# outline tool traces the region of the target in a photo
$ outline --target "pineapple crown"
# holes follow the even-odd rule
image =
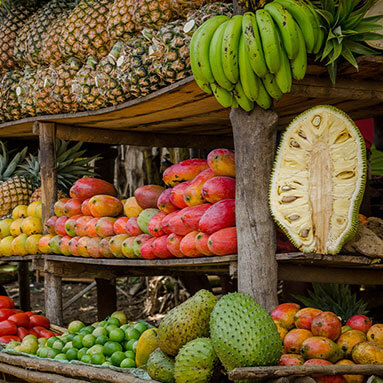
[[[10,151],[8,151],[5,144],[0,140],[0,147],[1,151],[0,158],[0,181],[2,182],[6,181],[12,177],[21,174],[19,170],[17,170],[18,166],[24,161],[27,153],[28,147],[25,147],[22,151],[17,153],[12,159],[10,162],[9,160],[10,157],[17,149]]]

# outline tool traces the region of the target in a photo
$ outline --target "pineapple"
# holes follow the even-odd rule
[[[60,113],[60,109],[58,104],[52,99],[51,93],[51,89],[53,85],[53,68],[40,68],[36,74],[36,83],[34,89],[34,101],[36,110],[36,114],[40,115],[43,114],[55,114]]]
[[[120,40],[127,41],[136,31],[136,27],[133,21],[133,11],[136,5],[137,0],[115,0],[110,9],[107,19],[107,29],[110,37],[113,42]]]
[[[16,92],[19,104],[20,104],[22,113],[29,116],[36,116],[36,110],[34,96],[34,90],[36,85],[37,77],[37,70],[28,66],[25,70],[17,88],[16,87]]]
[[[175,0],[137,0],[135,4],[133,16],[133,21],[136,26],[136,29],[144,27],[145,28],[157,29],[172,20],[175,16],[174,11],[172,8],[172,4]]]
[[[79,4],[74,8],[65,21],[62,33],[62,38],[60,42],[60,48],[65,55],[69,57],[75,57],[81,60],[85,60],[89,55],[93,56],[97,59],[100,59],[108,54],[111,48],[111,43],[106,28],[106,23],[107,17],[111,3],[107,0],[81,0]]]
[[[18,71],[13,71],[5,74],[0,83],[0,110],[3,116],[5,121],[17,120],[23,118],[22,108],[18,101],[16,90],[20,81],[22,77],[22,72]]]

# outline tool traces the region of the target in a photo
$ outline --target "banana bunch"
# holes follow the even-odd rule
[[[300,0],[274,0],[263,8],[230,18],[222,15],[211,18],[198,28],[193,35],[190,46],[190,54],[191,66],[195,80],[202,90],[215,96],[218,102],[224,107],[240,107],[246,111],[251,111],[256,103],[262,108],[267,109],[271,107],[273,99],[278,100],[286,93],[290,92],[292,84],[292,79],[300,80],[304,78],[307,67],[307,53],[318,53],[324,42],[324,34],[320,27],[320,20],[314,8],[309,4]]]

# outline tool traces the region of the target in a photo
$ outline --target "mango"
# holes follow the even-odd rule
[[[89,202],[90,198],[89,198],[85,200],[84,200],[81,205],[81,213],[85,216],[90,216],[91,214],[89,207]]]
[[[160,212],[158,209],[153,208],[149,208],[144,210],[143,210],[138,217],[137,220],[138,225],[143,233],[148,234],[149,234],[149,230],[148,228],[149,222],[153,216]]]
[[[196,236],[198,235],[198,231],[193,231],[185,235],[185,236],[181,241],[180,245],[180,249],[183,255],[187,257],[200,257],[204,255],[196,249]]]
[[[110,183],[106,181],[100,179],[87,177],[84,177],[77,180],[70,189],[69,193],[72,198],[77,198],[83,201],[84,200],[92,197],[96,195],[102,195],[100,194],[107,195],[116,196],[117,192],[114,186]]]
[[[163,229],[166,233],[168,229],[171,233],[175,233],[175,234],[184,236],[193,231],[194,230],[188,227],[187,227],[181,217],[183,213],[184,209],[180,211],[174,216],[174,217],[169,220],[166,226],[165,226],[167,230],[164,229],[164,225],[162,224]]]
[[[66,222],[68,219],[69,218],[65,216],[61,216],[56,220],[55,227],[55,231],[58,235],[63,236],[67,235],[66,234],[65,227]]]
[[[128,234],[126,225],[129,219],[128,217],[118,217],[114,224],[114,232],[117,234],[115,235],[124,234]]]
[[[143,209],[139,206],[135,197],[129,197],[124,204],[124,211],[125,215],[129,218],[134,217],[138,217],[138,216],[141,212]]]
[[[65,203],[70,199],[68,198],[64,198],[59,200],[54,204],[54,212],[57,217],[60,217],[65,215],[64,209]]]
[[[170,199],[172,189],[170,188],[165,190],[164,190],[159,197],[157,203],[157,208],[161,211],[167,214],[177,210],[177,207],[173,205]]]
[[[282,325],[281,321],[272,319],[275,324],[277,328],[277,330],[279,334],[282,341],[283,342],[285,337],[289,331]]]
[[[8,236],[0,240],[0,252],[1,256],[7,256],[7,257],[12,255],[12,250],[11,245],[14,238],[13,236]]]
[[[79,256],[78,250],[77,247],[78,242],[80,238],[80,237],[77,236],[72,238],[71,239],[68,244],[69,246],[69,250],[71,255],[75,256]]]
[[[65,223],[65,229],[66,235],[70,236],[71,237],[75,237],[76,235],[75,227],[77,220],[83,215],[75,215],[68,219]]]
[[[89,257],[94,258],[101,258],[102,256],[100,252],[101,246],[100,248],[101,238],[95,237],[92,238],[89,238],[85,245],[87,253],[88,253]]]
[[[312,321],[318,314],[322,313],[322,310],[307,307],[300,310],[295,314],[294,321],[296,328],[311,330]]]
[[[205,182],[214,176],[214,172],[210,169],[206,169],[194,178],[184,192],[184,199],[185,203],[189,206],[196,206],[201,204],[205,202],[205,201],[202,195],[202,188]]]
[[[13,220],[9,218],[7,219],[0,220],[0,239],[2,239],[8,236],[10,236],[10,226],[13,221]]]
[[[45,227],[49,234],[55,235],[57,234],[55,230],[55,225],[58,218],[57,216],[51,216],[46,222]]]
[[[124,256],[122,252],[122,243],[130,236],[127,234],[119,234],[121,235],[116,235],[111,238],[109,242],[109,247],[113,255],[117,258],[123,258]]]
[[[87,243],[90,238],[85,236],[80,238],[77,243],[77,251],[80,257],[89,257],[89,255],[87,251]]]
[[[300,349],[301,347],[303,342],[307,339],[313,336],[313,335],[310,330],[302,329],[293,329],[287,333],[284,339],[283,343],[285,352],[291,354],[300,354]]]
[[[81,237],[86,236],[86,226],[87,222],[88,222],[94,218],[91,216],[84,216],[77,219],[75,225],[75,230],[76,236],[77,236]]]
[[[383,364],[383,347],[379,346],[378,344],[374,342],[367,341],[357,344],[353,349],[352,354],[352,358],[355,363],[360,364]]]
[[[181,241],[183,238],[184,237],[173,233],[171,234],[169,234],[167,238],[167,247],[171,254],[178,258],[183,258],[184,256],[181,251],[180,249],[180,245]]]
[[[146,364],[148,360],[151,353],[158,348],[158,342],[157,329],[155,328],[144,331],[138,341],[136,351],[136,357],[135,361],[138,368],[146,368]]]
[[[154,241],[156,238],[157,237],[153,237],[141,245],[141,254],[142,258],[150,260],[156,259],[157,258],[155,254],[154,253],[154,247],[152,246]]]
[[[174,255],[169,251],[167,247],[167,243],[168,235],[164,235],[162,236],[157,238],[152,242],[153,252],[154,256],[158,258],[165,259],[174,258]]]
[[[135,257],[142,258],[141,251],[141,246],[146,242],[152,238],[150,235],[146,234],[142,234],[134,238],[133,244],[132,246]]]
[[[292,329],[294,326],[294,320],[295,316],[300,309],[299,305],[295,303],[285,303],[278,305],[271,313],[271,315],[274,321],[279,321],[282,326],[288,330]]]
[[[49,241],[54,237],[52,234],[48,234],[42,236],[39,241],[38,246],[39,253],[44,254],[48,254],[51,252],[49,244]],[[0,243],[0,248],[1,246],[1,241]]]
[[[162,229],[162,222],[163,218],[167,215],[166,213],[161,211],[150,218],[148,225],[148,233],[154,237],[160,237],[165,234],[163,230]]]
[[[136,257],[133,250],[133,246],[136,236],[134,236],[127,238],[122,244],[122,252],[124,257],[127,258],[136,258]]]
[[[28,206],[24,205],[19,205],[15,207],[12,212],[12,216],[13,220],[15,220],[21,218],[25,218],[28,216],[27,209],[28,211]]]
[[[229,255],[237,253],[237,240],[236,227],[232,227],[228,228],[225,228],[216,232],[209,237],[208,242],[208,247],[211,253],[217,255]]]
[[[235,199],[226,199],[228,200],[223,200],[212,205],[204,214],[201,218],[199,222],[199,230],[208,234],[212,234],[224,228],[229,227],[235,226],[236,222],[235,209]]]
[[[367,316],[358,314],[360,315],[355,315],[348,319],[348,320],[345,325],[350,325],[353,329],[363,331],[361,332],[367,333],[368,330],[372,325],[371,321]]]
[[[342,329],[342,324],[340,320],[337,315],[331,312],[322,312],[315,317],[312,322],[311,329],[314,336],[325,337],[335,341],[341,335]]]
[[[191,181],[186,181],[188,182],[183,182],[175,186],[171,189],[170,198],[170,202],[179,209],[182,209],[188,206],[185,202],[184,199],[184,192],[189,185],[190,185]]]
[[[137,236],[143,233],[139,226],[138,227],[137,217],[132,217],[128,219],[126,226],[128,234],[132,236]]]
[[[64,214],[69,218],[73,216],[81,214],[81,212],[82,200],[78,199],[69,199],[64,205]]]
[[[123,207],[120,201],[116,198],[112,196],[108,195],[96,195],[90,199],[88,204],[90,212],[93,217],[107,217],[105,216],[113,217],[117,216],[123,211]]]
[[[101,217],[103,218],[92,218],[92,219],[87,221],[85,225],[85,236],[87,236],[93,238],[98,236],[96,229],[96,226],[99,220],[104,218],[106,217]],[[114,223],[113,225],[113,230],[114,228]],[[114,220],[113,222],[115,222]]]
[[[35,234],[28,237],[25,243],[26,252],[30,255],[35,255],[40,253],[39,248],[39,242],[42,237],[42,235],[40,234]]]
[[[208,203],[207,203],[200,205],[186,208],[182,210],[181,219],[185,225],[187,227],[193,230],[199,230],[199,224],[200,220],[205,213],[212,205]]]
[[[281,366],[285,366],[302,365],[304,364],[304,360],[302,356],[295,354],[283,354],[281,357],[279,364]]]
[[[134,195],[138,204],[142,209],[157,208],[157,203],[160,196],[165,189],[161,186],[157,185],[146,185],[139,187],[134,193]]]
[[[342,375],[346,382],[347,383],[363,383],[364,379],[364,376],[362,375]],[[342,359],[335,364],[338,365],[355,365],[355,363],[353,361],[345,359]]]
[[[11,248],[12,252],[13,255],[22,256],[24,256],[28,254],[25,244],[28,237],[27,234],[22,233],[15,238],[14,238],[11,244]]]
[[[236,173],[235,164],[235,156],[233,151],[226,149],[215,149],[208,154],[207,161],[210,169],[213,170],[216,175],[221,176],[226,176],[235,177]]]
[[[23,222],[23,218],[21,218],[14,220],[10,225],[10,235],[15,236],[15,237],[21,234],[22,233],[21,226]]]
[[[366,334],[361,331],[357,330],[351,330],[341,334],[336,343],[341,348],[344,353],[345,358],[351,358],[352,354],[353,347],[358,344],[362,342],[367,340]]]
[[[213,253],[209,250],[208,243],[209,235],[205,233],[199,232],[195,238],[195,244],[197,251],[204,255],[209,256],[213,255]]]
[[[376,324],[369,328],[369,329],[367,333],[367,339],[368,341],[372,341],[379,345],[383,347],[383,324]]]
[[[111,217],[103,217],[99,219],[98,220],[95,226],[95,230],[98,236],[102,238],[113,236],[115,235],[114,228],[114,224],[116,220],[115,218]]]
[[[202,196],[207,202],[214,203],[227,199],[235,199],[235,191],[236,183],[235,179],[231,177],[221,176],[217,176],[212,178],[205,182],[202,188]]]
[[[69,241],[70,243],[71,237],[69,236],[62,236],[59,241],[59,245],[60,253],[63,255],[67,256],[71,255],[71,254],[69,246]]]
[[[161,228],[165,234],[169,234],[173,233],[171,232],[169,223],[171,219],[177,215],[182,210],[178,210],[174,212],[169,214],[164,217],[161,223]]]
[[[171,187],[183,182],[192,180],[199,174],[203,171],[208,168],[208,164],[206,160],[200,159],[192,159],[188,160],[185,160],[171,166],[164,171],[163,176],[163,180],[165,184]]]
[[[38,234],[42,234],[42,221],[40,218],[34,217],[29,217],[24,219],[21,225],[21,231],[25,234],[29,235]]]
[[[346,383],[346,382],[342,375],[313,375],[313,377],[317,383]],[[309,359],[303,364],[306,365],[332,365],[332,363],[326,360],[320,359]]]
[[[327,360],[333,363],[343,358],[343,352],[339,346],[334,342],[330,339],[323,337],[314,336],[307,339],[303,341],[302,345],[300,350],[302,355],[305,359],[313,359],[318,358]]]
[[[59,246],[60,241],[61,237],[60,235],[57,235],[53,237],[49,240],[49,243],[50,253],[57,254],[57,255],[61,254],[61,252]]]
[[[113,256],[112,252],[111,252],[109,244],[110,240],[113,237],[105,237],[107,238],[102,238],[99,245],[99,252],[102,257],[107,258],[112,258]]]

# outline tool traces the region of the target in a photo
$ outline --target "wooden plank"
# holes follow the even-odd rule
[[[45,302],[46,316],[51,322],[61,326],[63,323],[62,295],[61,277],[55,274],[54,274],[45,271],[44,278],[44,286]]]
[[[238,241],[238,291],[249,294],[263,307],[270,311],[278,305],[277,292],[277,264],[275,258],[276,247],[275,236],[275,226],[269,212],[268,201],[269,180],[273,164],[278,117],[274,110],[266,110],[256,107],[251,113],[247,113],[241,109],[232,109],[230,117],[232,122],[236,155],[237,182],[236,193],[236,221]]]
[[[29,268],[29,264],[26,262],[19,262],[18,267],[18,280],[19,290],[20,308],[24,311],[30,311],[31,307],[30,302],[30,287]]]
[[[117,310],[117,301],[116,280],[114,279],[110,280],[97,278],[96,280],[97,288],[97,304],[98,311],[97,313],[98,319],[100,322]]]

